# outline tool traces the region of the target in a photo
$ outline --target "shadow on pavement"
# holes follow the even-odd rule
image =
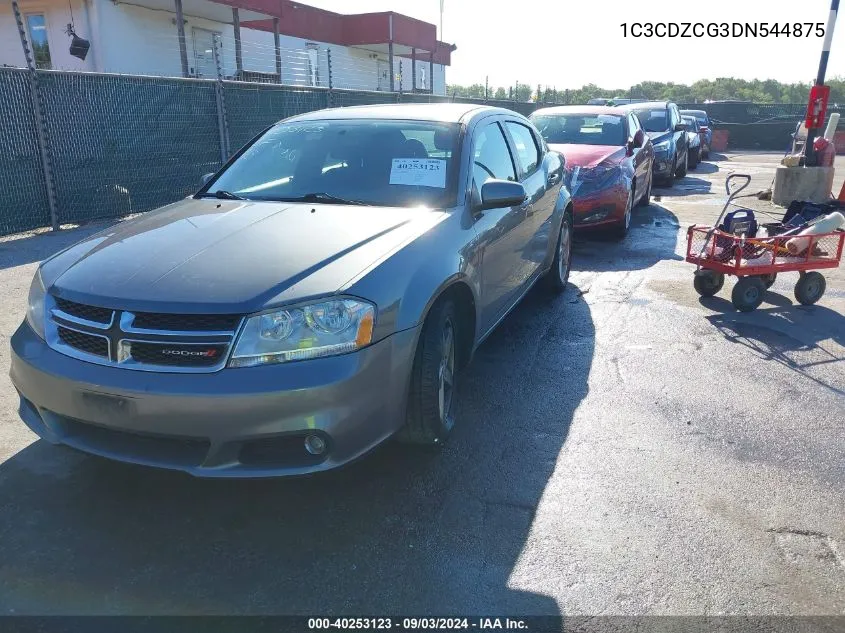
[[[615,239],[610,233],[594,230],[581,230],[577,231],[573,251],[574,257],[573,270],[598,272],[646,269],[663,260],[679,260],[684,259],[675,253],[679,224],[677,216],[665,207],[653,201],[648,207],[634,207],[631,225],[628,235],[622,240]]]
[[[710,180],[696,177],[691,174],[681,179],[673,181],[671,188],[667,187],[655,187],[653,191],[655,196],[670,197],[679,197],[693,195],[701,195],[710,193],[712,184]]]
[[[754,351],[762,360],[777,362],[840,395],[845,395],[845,391],[808,374],[807,369],[823,365],[833,365],[845,361],[845,355],[838,350],[832,351],[821,343],[832,341],[841,348],[845,346],[845,318],[841,314],[823,306],[806,306],[794,305],[787,297],[768,291],[766,295],[765,302],[776,305],[771,308],[761,308],[749,313],[738,313],[728,300],[719,297],[701,298],[700,304],[723,313],[706,317],[728,341],[740,344]],[[809,361],[801,359],[813,351],[813,360]]]
[[[718,165],[711,162],[700,162],[692,172],[687,172],[698,175],[705,174],[712,174],[721,171]]]
[[[596,336],[588,304],[570,302],[578,289],[570,286],[562,297],[550,298],[538,289],[531,292],[480,349],[462,378],[455,434],[441,452],[432,454],[389,444],[346,469],[308,478],[258,481],[198,480],[185,475],[116,464],[38,441],[0,465],[0,611],[21,613],[220,614],[470,614],[489,613],[561,615],[555,599],[512,586],[511,576],[522,556],[523,576],[536,584],[554,584],[554,570],[542,566],[545,548],[566,547],[565,543],[534,542],[526,549],[536,509],[551,480],[576,409],[586,395]]]

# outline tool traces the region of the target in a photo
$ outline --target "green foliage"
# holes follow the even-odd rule
[[[639,83],[626,89],[604,89],[594,84],[589,84],[575,90],[557,90],[546,86],[538,85],[535,92],[529,85],[517,82],[511,87],[489,87],[488,97],[500,99],[513,98],[514,92],[518,101],[539,101],[547,103],[582,104],[593,98],[608,98],[619,97],[674,101],[678,103],[702,103],[707,100],[736,100],[760,103],[803,103],[807,100],[810,82],[786,84],[771,79],[751,81],[733,78],[719,78],[715,80],[702,79],[690,85],[649,81]],[[831,87],[831,104],[845,104],[845,77],[839,76],[828,79],[826,83]],[[468,87],[453,85],[446,86],[449,95],[484,98],[484,84],[474,84]]]

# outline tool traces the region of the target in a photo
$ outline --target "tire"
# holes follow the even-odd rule
[[[682,178],[687,175],[688,167],[688,155],[685,160],[682,161],[682,165],[676,167],[675,176],[678,178]]]
[[[412,368],[406,423],[397,436],[400,441],[411,444],[430,446],[441,445],[448,437],[454,427],[454,408],[457,347],[460,333],[456,307],[451,299],[445,298],[437,301],[426,318],[417,348]]]
[[[772,287],[776,281],[777,277],[777,273],[770,273],[772,274],[760,276],[764,283],[764,285],[767,290]]]
[[[709,159],[709,149],[702,151],[702,158],[706,160],[707,159]]]
[[[703,270],[694,276],[694,287],[698,294],[703,297],[711,297],[718,293],[723,287],[725,278],[723,273],[706,270]]]
[[[637,203],[637,207],[647,207],[650,203],[651,190],[653,182],[653,174],[650,170],[649,174],[647,187],[643,195]]]
[[[762,279],[756,276],[741,277],[734,287],[732,293],[732,302],[735,308],[741,312],[749,312],[755,310],[762,303],[765,290],[765,285]]]
[[[816,271],[812,271],[801,275],[795,286],[794,293],[796,300],[803,305],[813,305],[824,295],[826,288],[826,281],[823,275]]]
[[[609,230],[609,234],[615,239],[620,240],[624,239],[627,235],[629,231],[632,217],[634,190],[632,190],[629,194],[623,219],[621,222]]]
[[[689,153],[690,158],[688,162],[688,168],[691,170],[695,170],[698,165],[700,161],[699,155],[700,151],[700,148],[699,148]]]
[[[545,282],[548,290],[556,294],[562,293],[566,288],[571,267],[573,230],[574,224],[571,212],[567,209],[564,213],[558,238],[555,249],[555,255],[551,268],[546,274]]]

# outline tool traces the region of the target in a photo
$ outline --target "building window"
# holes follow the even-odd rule
[[[426,81],[426,68],[422,66],[419,70],[419,87],[424,90],[428,88]]]
[[[49,69],[52,67],[47,32],[46,20],[44,14],[31,14],[26,16],[26,22],[31,46],[35,64],[37,69]]]

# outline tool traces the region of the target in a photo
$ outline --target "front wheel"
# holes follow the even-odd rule
[[[610,231],[611,235],[616,239],[621,240],[627,236],[631,225],[633,204],[634,190],[632,189],[629,193],[623,217],[621,221]]]
[[[637,204],[638,207],[647,207],[650,203],[651,190],[653,182],[653,172],[649,169],[648,182],[647,187]]]
[[[549,290],[554,293],[560,293],[565,290],[568,280],[571,264],[573,232],[573,220],[571,212],[568,210],[564,212],[555,252],[555,256],[551,268],[546,275],[546,284]]]
[[[797,301],[803,305],[811,305],[819,301],[824,294],[826,289],[826,281],[823,275],[816,271],[812,271],[801,275],[794,289],[794,294]]]
[[[439,445],[445,441],[455,426],[454,409],[456,378],[456,358],[459,335],[459,325],[455,303],[450,299],[442,299],[434,305],[425,321],[413,363],[406,421],[397,438],[406,443],[425,445]]]
[[[680,165],[678,166],[675,173],[676,177],[681,178],[685,177],[687,174],[688,162],[689,158],[688,153],[684,160],[682,160]]]
[[[750,276],[739,279],[732,292],[732,302],[735,308],[742,312],[749,312],[755,310],[762,303],[765,291],[765,285],[762,279],[756,276]]]
[[[698,294],[703,297],[712,297],[720,291],[724,284],[724,274],[719,272],[708,270],[702,270],[695,274],[694,279],[694,287]]]

